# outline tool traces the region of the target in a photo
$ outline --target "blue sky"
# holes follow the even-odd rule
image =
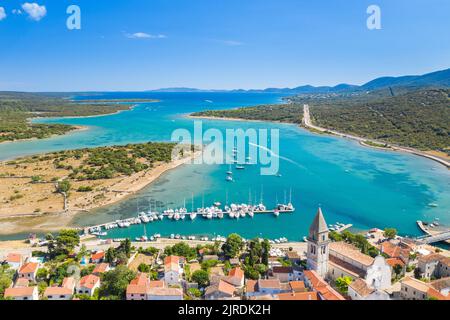
[[[122,90],[140,90],[181,86],[211,89],[290,87],[307,84],[318,85],[334,85],[342,82],[360,84],[379,76],[390,75],[420,74],[450,67],[450,0],[340,0],[318,1],[286,0],[73,0],[26,0],[45,7],[45,15],[40,11],[31,11],[32,17],[22,7],[25,1],[0,0],[6,15],[0,22],[0,90],[49,91]],[[82,30],[70,31],[66,28],[66,8],[71,4],[80,5],[82,15]],[[367,30],[367,7],[372,4],[378,4],[382,13],[382,30]],[[20,8],[22,14],[12,13]],[[141,37],[132,37],[137,33],[142,33]]]

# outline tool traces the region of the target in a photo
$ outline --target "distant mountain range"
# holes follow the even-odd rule
[[[448,69],[434,72],[422,75],[393,77],[381,77],[373,80],[361,86],[348,84],[341,84],[334,86],[321,86],[317,87],[309,85],[301,86],[294,88],[269,88],[262,90],[254,89],[246,90],[242,89],[230,90],[207,90],[192,88],[166,88],[154,90],[149,90],[149,92],[233,92],[268,93],[302,94],[315,94],[338,93],[347,93],[361,91],[372,91],[390,88],[400,88],[398,87],[415,89],[424,88],[450,88],[450,68]]]

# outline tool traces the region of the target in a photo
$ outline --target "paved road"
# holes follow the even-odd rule
[[[371,142],[377,144],[384,144],[384,143],[376,140],[363,138],[356,136],[339,132],[338,131],[326,129],[312,124],[309,107],[308,105],[304,105],[304,111],[303,124],[307,127],[322,132],[327,132],[338,136],[355,140],[363,143],[366,141]],[[411,148],[401,147],[400,146],[388,145],[391,149],[395,151],[399,151],[424,157],[435,161],[440,163],[450,169],[450,162],[447,161],[438,157],[433,156],[419,151]]]

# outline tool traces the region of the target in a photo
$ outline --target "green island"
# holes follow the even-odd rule
[[[33,123],[29,121],[30,118],[47,117],[73,117],[94,116],[110,114],[130,109],[132,102],[122,104],[102,103],[95,104],[77,103],[69,101],[62,96],[54,94],[45,94],[14,92],[0,92],[0,142],[28,139],[40,139],[47,138],[53,135],[61,135],[79,128],[74,126],[59,124],[47,124]]]
[[[421,90],[396,90],[395,96],[392,90],[380,90],[363,94],[353,95],[301,95],[290,97],[288,104],[274,105],[265,105],[257,107],[241,108],[230,110],[218,110],[193,113],[192,116],[199,117],[229,118],[251,120],[276,121],[300,124],[303,118],[303,105],[309,105],[313,123],[320,127],[370,139],[381,141],[381,143],[367,142],[369,146],[384,147],[388,143],[414,148],[424,151],[435,151],[445,156],[450,156],[450,89],[423,89]]]
[[[209,117],[218,118],[241,119],[245,120],[268,121],[286,122],[291,123],[301,124],[303,116],[303,106],[296,104],[281,104],[279,105],[264,105],[253,107],[249,107],[227,110],[209,110],[200,112],[192,113],[191,116],[196,117]]]

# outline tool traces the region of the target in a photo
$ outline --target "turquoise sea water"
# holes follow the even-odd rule
[[[166,173],[154,183],[128,199],[117,204],[76,216],[74,225],[84,226],[137,215],[137,206],[144,210],[151,203],[161,208],[181,206],[185,198],[187,207],[191,208],[191,193],[195,194],[195,207],[201,206],[202,200],[208,205],[215,201],[225,202],[227,192],[229,202],[248,202],[249,192],[259,200],[262,185],[264,192],[264,201],[270,208],[277,200],[284,201],[284,191],[292,190],[294,204],[297,209],[295,213],[277,218],[270,215],[236,220],[227,219],[207,221],[199,217],[194,221],[165,221],[147,225],[147,233],[176,234],[227,235],[235,231],[246,237],[261,236],[276,238],[284,236],[292,240],[299,240],[305,235],[318,206],[321,205],[328,222],[352,223],[357,229],[395,227],[404,235],[419,235],[415,220],[431,220],[438,217],[443,224],[450,225],[450,173],[445,167],[432,161],[412,155],[377,150],[361,146],[356,142],[334,137],[315,135],[293,125],[258,122],[243,122],[207,120],[203,122],[204,129],[215,128],[223,131],[227,128],[276,128],[280,130],[280,171],[283,177],[261,176],[258,166],[249,166],[244,171],[235,172],[235,183],[225,182],[225,173],[228,169],[228,165],[186,165]],[[90,130],[44,140],[0,144],[0,160],[23,155],[64,149],[107,145],[169,140],[173,130],[180,128],[193,129],[193,120],[185,117],[187,113],[207,109],[218,109],[281,102],[280,96],[267,94],[229,93],[106,93],[101,95],[79,98],[153,98],[162,100],[156,103],[141,103],[131,111],[109,116],[71,119],[48,119],[39,121],[73,124],[89,126]],[[109,237],[117,238],[142,236],[144,232],[141,225],[109,232]],[[438,204],[436,208],[429,207],[430,202]]]

